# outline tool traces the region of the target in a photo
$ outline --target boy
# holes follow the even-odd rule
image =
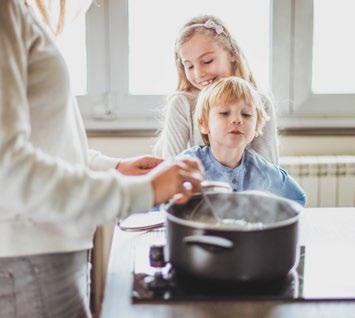
[[[205,179],[209,180],[229,182],[234,191],[255,190],[267,191],[272,193],[295,201],[304,206],[306,199],[305,193],[293,178],[283,169],[269,162],[254,151],[248,148],[254,138],[262,133],[262,129],[268,117],[260,100],[259,94],[255,90],[247,81],[237,77],[227,77],[217,81],[201,91],[197,102],[195,115],[199,124],[200,132],[205,145],[192,147],[182,152],[179,156],[185,155],[199,158],[203,163],[205,170]]]

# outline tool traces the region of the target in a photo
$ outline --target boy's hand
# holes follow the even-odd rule
[[[192,194],[200,190],[200,184],[203,179],[203,167],[199,160],[194,158],[182,158],[176,161],[164,164],[151,172],[154,174],[152,180],[152,185],[154,193],[154,205],[164,203],[175,195],[179,195],[178,203],[182,204],[188,201]]]
[[[143,156],[135,157],[124,159],[123,159],[117,164],[116,169],[117,170],[121,173],[125,175],[143,175],[149,172],[163,161],[163,159],[158,157],[156,157],[149,155],[145,155]]]

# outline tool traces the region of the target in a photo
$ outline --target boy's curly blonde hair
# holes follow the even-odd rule
[[[265,110],[259,94],[249,82],[236,76],[232,76],[221,79],[212,84],[201,91],[198,98],[194,115],[199,125],[207,126],[210,110],[217,105],[226,105],[238,102],[243,99],[247,104],[255,106],[257,118],[256,123],[256,136],[261,135],[262,134],[262,130],[266,122],[270,119]],[[208,135],[201,133],[202,139],[206,145],[210,145]]]

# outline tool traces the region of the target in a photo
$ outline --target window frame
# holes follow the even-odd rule
[[[87,95],[77,97],[80,109],[83,115],[85,127],[89,131],[114,131],[118,130],[129,131],[139,130],[144,131],[155,130],[157,126],[155,107],[164,104],[167,96],[147,95],[129,95],[128,89],[128,0],[121,1],[103,0],[96,4],[95,2],[86,14],[86,24],[88,79]]]
[[[317,94],[312,92],[312,77],[313,23],[313,0],[273,0],[273,38],[272,88],[278,108],[279,122],[279,128],[337,128],[355,127],[355,94]]]
[[[92,110],[95,105],[102,104],[105,95],[109,88],[109,78],[107,73],[108,65],[108,49],[107,26],[104,22],[107,14],[106,9],[103,5],[98,6],[94,3],[90,9],[86,14],[86,33],[87,77],[87,95],[81,95],[76,97],[82,114],[85,120],[89,120],[92,114]]]
[[[314,94],[311,90],[312,74],[313,0],[271,0],[271,29],[270,74],[271,82],[270,87],[273,93],[278,115],[278,125],[280,129],[338,128],[355,127],[355,94]],[[128,90],[129,86],[128,39],[128,0],[102,0],[98,6],[94,4],[87,14],[87,46],[88,68],[88,94],[78,98],[80,107],[84,117],[85,125],[88,130],[129,130],[133,131],[142,130],[154,130],[158,127],[156,108],[166,103],[166,96],[160,95],[130,95]],[[102,111],[96,120],[92,114],[93,109],[99,110],[101,106]]]

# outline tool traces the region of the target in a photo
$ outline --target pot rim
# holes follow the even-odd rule
[[[282,221],[270,223],[271,224],[265,224],[261,229],[259,226],[253,228],[253,226],[245,227],[239,225],[225,224],[209,224],[201,222],[182,219],[172,214],[164,208],[164,210],[167,216],[167,219],[175,223],[185,226],[195,228],[193,229],[211,230],[239,232],[258,232],[285,227],[299,221],[299,217],[301,212],[295,212],[299,213],[293,217],[287,219]]]
[[[258,225],[254,225],[242,226],[238,224],[211,224],[203,222],[184,219],[180,217],[174,215],[168,210],[175,204],[176,204],[174,200],[171,200],[168,204],[160,206],[160,210],[164,211],[167,215],[167,219],[184,226],[190,227],[195,229],[210,230],[226,231],[239,232],[258,232],[262,231],[275,229],[287,226],[292,224],[298,222],[300,215],[304,208],[296,202],[289,199],[278,197],[269,193],[266,195],[276,198],[281,201],[286,202],[290,205],[290,209],[295,213],[295,215],[284,220],[270,223],[266,223],[261,227]],[[255,191],[251,190],[237,193],[236,194],[244,196],[246,195],[255,194],[265,195],[265,192]],[[201,194],[196,195],[201,197]]]

